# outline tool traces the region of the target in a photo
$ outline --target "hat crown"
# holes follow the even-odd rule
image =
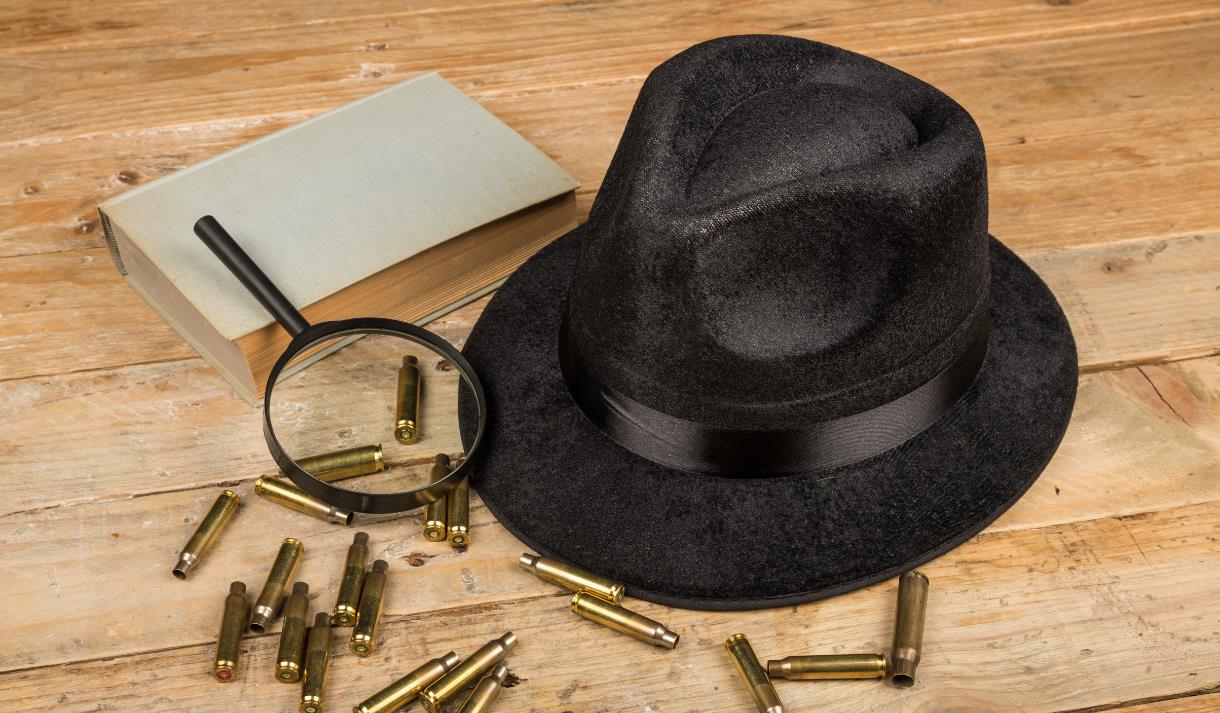
[[[883,64],[827,45],[787,37],[732,37],[696,45],[656,69],[644,84],[585,230],[577,273],[569,294],[568,320],[588,369],[610,388],[666,414],[713,426],[763,429],[860,413],[907,393],[940,372],[964,349],[985,306],[988,283],[985,158],[977,127],[964,109],[930,85]]]

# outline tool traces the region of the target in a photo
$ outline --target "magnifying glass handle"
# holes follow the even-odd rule
[[[243,250],[213,216],[208,215],[199,219],[194,226],[194,232],[202,241],[290,335],[295,337],[310,326],[302,315]]]

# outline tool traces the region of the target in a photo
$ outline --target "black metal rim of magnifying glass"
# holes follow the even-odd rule
[[[295,337],[270,371],[265,390],[263,416],[264,435],[271,455],[284,474],[306,493],[333,506],[360,513],[379,514],[399,513],[426,505],[439,499],[455,488],[467,475],[485,432],[487,413],[484,389],[473,368],[453,345],[428,330],[408,323],[384,318],[356,318],[311,325]],[[322,340],[357,334],[383,334],[404,338],[433,348],[451,362],[472,389],[478,412],[477,432],[467,451],[467,457],[452,471],[442,479],[411,490],[389,493],[368,493],[349,490],[318,479],[304,470],[288,455],[275,434],[271,419],[271,396],[278,376],[291,359]]]

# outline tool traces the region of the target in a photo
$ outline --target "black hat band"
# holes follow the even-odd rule
[[[897,398],[866,411],[789,430],[743,430],[712,428],[658,411],[603,384],[586,367],[578,347],[569,330],[566,309],[559,335],[559,359],[563,377],[573,401],[594,425],[615,442],[639,456],[659,464],[687,472],[743,478],[779,476],[837,467],[860,461],[900,446],[939,420],[970,387],[984,362],[988,341],[987,306],[979,310],[973,338],[950,364],[928,381]]]

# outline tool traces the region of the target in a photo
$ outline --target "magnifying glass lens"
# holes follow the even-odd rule
[[[394,493],[422,487],[456,467],[463,452],[458,426],[458,395],[462,380],[461,372],[434,348],[406,337],[377,332],[345,334],[320,340],[299,351],[278,375],[268,399],[271,426],[286,454],[311,475],[345,489],[368,493]],[[437,468],[438,455],[446,457]]]

